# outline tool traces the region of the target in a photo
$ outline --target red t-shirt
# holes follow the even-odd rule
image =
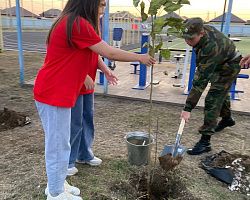
[[[89,73],[88,74],[92,79],[95,83],[96,74],[98,66],[98,56],[97,54],[92,56],[93,63],[96,62],[95,65],[95,67],[89,69]],[[94,88],[93,90],[86,90],[85,86],[84,84],[80,91],[80,93],[81,95],[90,94],[94,92]]]
[[[35,81],[34,92],[34,100],[54,106],[65,107],[73,107],[84,83],[87,74],[91,71],[96,69],[98,60],[97,54],[90,50],[88,47],[98,43],[102,40],[95,31],[91,24],[83,18],[79,18],[79,23],[74,22],[72,30],[72,42],[75,47],[70,47],[67,42],[66,27],[67,17],[64,17],[57,25],[54,29],[51,34],[49,43],[47,47],[47,52],[43,66],[39,71]]]

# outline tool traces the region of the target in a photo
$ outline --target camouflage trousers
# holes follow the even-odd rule
[[[219,116],[224,117],[231,117],[230,100],[230,94],[229,96],[230,89],[232,84],[235,80],[240,71],[239,61],[240,57],[237,60],[227,63],[222,66],[218,66],[215,70],[210,80],[211,84],[210,88],[205,98],[204,115],[204,124],[199,128],[199,132],[202,134],[207,135],[213,135],[215,132],[215,128],[217,125],[217,119]]]

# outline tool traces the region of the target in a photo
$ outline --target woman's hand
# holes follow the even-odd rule
[[[84,83],[86,90],[93,90],[95,85],[94,81],[92,79],[88,74],[85,79]]]
[[[181,115],[181,119],[182,118],[186,121],[184,122],[188,122],[190,117],[191,113],[186,111],[182,111]]]
[[[156,60],[148,54],[138,54],[139,57],[140,55],[139,62],[144,64],[148,66],[150,66],[156,63]]]
[[[104,74],[109,84],[116,85],[117,85],[118,78],[113,74],[111,70],[108,70],[104,72]]]

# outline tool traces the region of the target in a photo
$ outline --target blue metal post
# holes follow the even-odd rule
[[[225,0],[224,3],[223,13],[221,25],[221,32],[223,32],[224,25],[225,17],[225,12],[226,8],[227,0]]]
[[[149,84],[150,83],[146,82],[147,74],[147,68],[145,64],[140,64],[140,69],[139,80],[139,84],[132,88],[135,89],[143,90],[149,86]],[[149,34],[145,33],[143,35],[142,33],[141,44],[141,54],[144,54],[148,52],[148,47],[144,45],[146,44],[144,43],[148,43],[149,41]]]
[[[226,18],[225,25],[224,34],[228,36],[230,32],[229,31],[230,29],[231,15],[232,10],[233,0],[229,0],[227,14],[226,13]]]
[[[20,73],[20,85],[22,86],[24,83],[24,61],[23,56],[22,39],[22,33],[21,22],[20,9],[20,5],[19,0],[16,0],[16,12],[17,26],[17,30],[18,46],[19,57]]]
[[[196,66],[196,55],[194,49],[192,49],[191,62],[189,77],[188,86],[188,93],[189,93],[192,87],[192,82],[194,77]]]
[[[99,74],[99,83],[97,84],[101,85],[104,85],[104,81],[105,77],[103,72],[100,71]]]
[[[106,0],[106,7],[105,12],[103,18],[103,23],[102,30],[103,36],[103,40],[109,44],[109,0]],[[104,94],[107,94],[108,92],[108,83],[106,78],[104,76]],[[107,66],[108,66],[109,62],[110,61],[106,58],[105,57],[104,61]]]

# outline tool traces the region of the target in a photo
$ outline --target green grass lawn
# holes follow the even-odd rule
[[[238,49],[243,55],[250,54],[250,37],[238,37],[242,40],[239,42],[235,43]]]
[[[241,39],[241,41],[239,42],[235,42],[235,44],[237,48],[243,55],[250,54],[250,37],[236,37]],[[174,42],[164,43],[164,47],[173,48],[184,49],[186,48],[186,44],[184,40],[179,38],[174,40],[172,41]]]

